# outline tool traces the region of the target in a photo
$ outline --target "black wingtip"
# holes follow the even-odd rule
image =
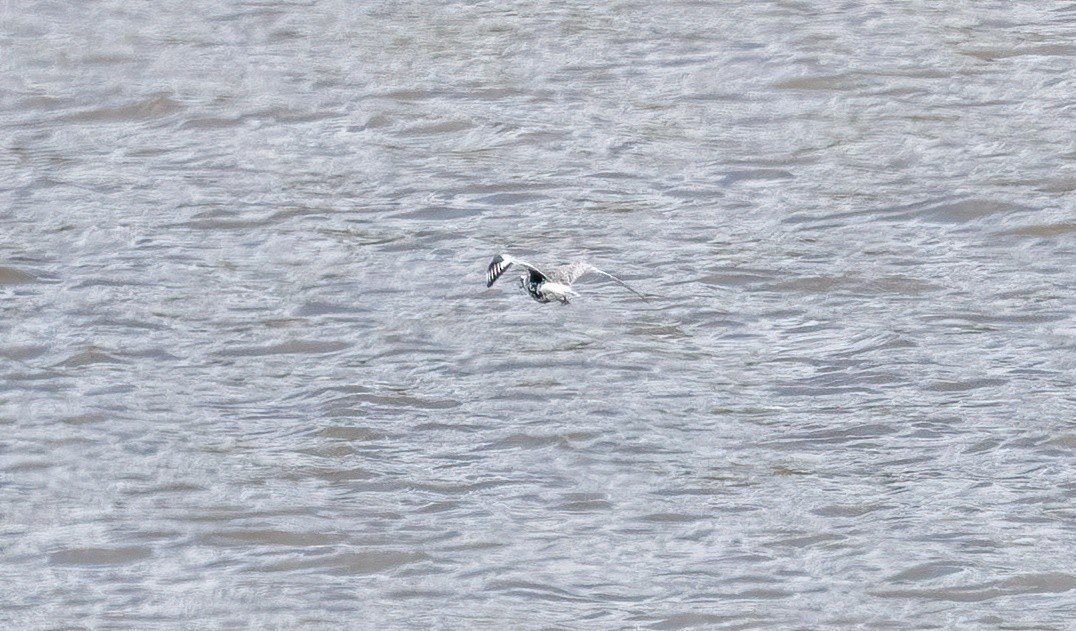
[[[506,264],[503,256],[499,254],[496,254],[487,269],[487,287],[491,287],[494,282],[511,266],[511,261]]]

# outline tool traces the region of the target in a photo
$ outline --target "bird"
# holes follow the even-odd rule
[[[571,288],[573,282],[589,273],[594,273],[610,278],[640,298],[645,302],[649,302],[644,295],[627,285],[624,281],[581,260],[554,268],[547,274],[531,264],[506,254],[499,254],[494,256],[487,269],[487,287],[491,287],[498,278],[514,264],[526,268],[526,272],[521,275],[520,284],[534,300],[541,303],[558,302],[562,304],[569,304],[571,298],[580,295]]]

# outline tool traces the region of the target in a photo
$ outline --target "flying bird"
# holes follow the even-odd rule
[[[520,284],[533,299],[542,303],[557,301],[568,305],[571,297],[580,295],[570,287],[579,278],[589,273],[594,273],[610,278],[646,302],[650,302],[642,294],[633,289],[620,279],[581,260],[554,268],[548,273],[543,272],[533,265],[505,254],[496,254],[487,269],[487,287],[491,286],[513,263],[527,269],[520,277]]]

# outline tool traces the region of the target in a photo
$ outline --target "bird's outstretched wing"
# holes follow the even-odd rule
[[[578,261],[564,267],[565,275],[569,284],[576,279],[588,273],[593,273],[604,276],[614,281],[629,291],[637,296],[645,302],[649,303],[646,297],[619,278],[583,261]]]
[[[514,264],[517,264],[528,269],[533,273],[540,275],[542,281],[548,277],[534,266],[526,262],[507,255],[496,254],[487,269],[487,287],[489,287],[510,267]]]
[[[592,266],[582,260],[578,260],[571,263],[554,268],[551,272],[550,276],[552,280],[566,285],[570,285],[583,275],[592,270]]]

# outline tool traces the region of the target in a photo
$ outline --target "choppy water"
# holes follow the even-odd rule
[[[1070,2],[736,2],[100,2],[0,4],[0,578],[0,618],[6,628],[421,628],[472,629],[1069,628],[1076,616],[1076,272],[1076,12]],[[502,249],[547,265],[584,255],[652,296],[647,305],[609,282],[583,282],[572,306],[534,304],[508,281],[484,288],[487,260]]]

